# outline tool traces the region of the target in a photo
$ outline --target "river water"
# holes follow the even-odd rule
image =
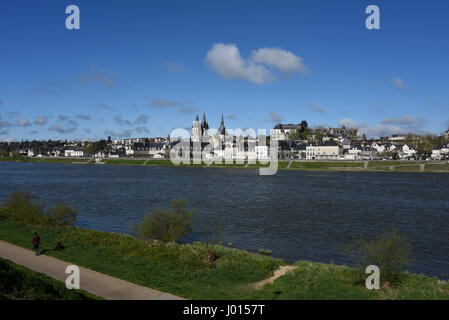
[[[410,240],[416,260],[408,270],[449,279],[449,175],[425,173],[282,171],[273,176],[259,176],[257,170],[243,169],[153,167],[99,165],[74,165],[1,162],[0,167],[0,199],[15,191],[28,191],[50,203],[62,201],[81,211],[75,224],[86,228],[123,233],[131,233],[131,229],[150,209],[167,207],[171,199],[183,199],[198,210],[198,221],[193,232],[185,241],[194,241],[202,239],[206,228],[212,232],[218,225],[223,243],[231,242],[233,247],[256,251],[263,248],[272,250],[273,256],[283,258],[287,261],[308,260],[327,263],[331,261],[337,264],[351,264],[350,260],[343,248],[359,236],[372,236],[396,228]]]

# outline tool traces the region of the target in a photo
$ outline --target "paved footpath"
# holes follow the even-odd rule
[[[97,272],[80,266],[80,289],[81,289],[108,300],[181,300],[182,298],[166,293],[155,290]],[[69,275],[65,273],[66,268],[70,263],[51,257],[43,255],[35,256],[34,252],[23,248],[0,240],[0,257],[38,272],[65,283],[66,279]]]

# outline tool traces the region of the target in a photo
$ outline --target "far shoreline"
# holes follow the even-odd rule
[[[356,160],[352,161],[336,160],[279,160],[278,165],[278,170],[322,171],[333,172],[406,172],[429,173],[449,173],[449,161],[445,160],[441,161],[415,160]],[[46,163],[55,164],[96,165],[117,165],[155,167],[202,168],[218,168],[241,169],[257,169],[269,166],[255,163],[257,164],[239,164],[235,163],[229,164],[213,164],[209,165],[205,163],[197,164],[188,164],[175,165],[168,159],[134,158],[105,158],[99,159],[67,157],[22,157],[18,158],[12,157],[0,157],[0,162]]]

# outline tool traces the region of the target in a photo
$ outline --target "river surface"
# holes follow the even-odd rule
[[[99,165],[74,165],[1,162],[0,167],[0,200],[15,191],[28,191],[49,203],[59,201],[66,202],[80,211],[76,224],[86,228],[130,234],[132,225],[137,224],[150,209],[167,207],[171,199],[185,199],[198,210],[198,221],[193,232],[185,241],[194,241],[202,239],[206,225],[213,235],[218,224],[224,245],[230,241],[234,247],[255,251],[264,248],[272,250],[273,256],[283,258],[287,261],[306,260],[328,263],[332,261],[337,264],[352,264],[343,248],[357,237],[377,235],[383,231],[396,228],[410,240],[415,257],[415,263],[407,269],[413,272],[422,273],[445,279],[449,279],[449,175],[425,173],[279,171],[275,176],[259,176],[257,170],[241,169],[154,167]]]

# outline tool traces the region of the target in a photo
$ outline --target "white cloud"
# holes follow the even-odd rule
[[[72,133],[76,131],[77,129],[74,127],[70,127],[65,129],[58,125],[54,125],[50,127],[49,130],[54,131],[55,131],[61,134],[68,133]]]
[[[47,122],[47,118],[43,116],[38,116],[40,117],[36,117],[34,121],[34,124],[39,125],[45,125]]]
[[[310,110],[316,112],[322,113],[326,110],[324,108],[311,102],[310,102],[307,104]]]
[[[239,50],[235,44],[227,44],[220,43],[212,45],[214,46],[207,52],[206,59],[210,67],[226,79],[238,78],[245,79],[251,82],[262,84],[273,80],[273,78],[268,70],[262,65],[251,62],[246,62],[241,56]]]
[[[290,73],[297,72],[302,74],[306,73],[307,69],[304,64],[302,58],[295,55],[292,52],[284,50],[280,48],[263,48],[252,51],[252,56],[251,60],[255,62],[269,65],[274,67],[278,69],[284,73]]]
[[[17,126],[24,127],[31,126],[31,125],[30,121],[22,117],[19,117],[18,121],[17,122]]]
[[[276,69],[285,74],[290,74],[296,72],[301,73],[305,73],[306,69],[301,58],[288,51],[278,48],[263,48],[252,51],[252,56],[245,60],[241,55],[238,47],[234,44],[215,43],[206,55],[206,61],[211,68],[226,79],[244,79],[254,83],[261,84],[276,80],[272,73],[266,66]]]
[[[361,126],[355,122],[351,119],[347,118],[344,118],[339,121],[339,127],[352,128],[358,128]]]
[[[425,128],[428,120],[424,117],[413,117],[409,115],[405,115],[400,117],[394,118],[390,117],[383,120],[379,123],[373,126],[371,126],[365,123],[360,123],[348,118],[341,119],[339,122],[339,126],[344,126],[347,128],[356,128],[360,129],[360,132],[366,134],[368,137],[373,136],[387,136],[400,133],[404,134],[408,133],[427,134],[431,132]]]
[[[404,90],[404,86],[403,82],[400,78],[396,78],[392,80],[394,81],[393,82],[397,90],[402,91]]]
[[[115,116],[114,116],[113,120],[121,126],[126,125],[128,126],[132,124],[131,123],[130,121],[123,118],[122,115],[117,115]]]
[[[270,118],[268,120],[269,122],[273,122],[277,123],[282,121],[285,119],[282,116],[275,112],[269,112]]]
[[[146,124],[148,122],[149,116],[148,116],[144,114],[141,115],[136,118],[136,119],[135,123],[138,124]]]

